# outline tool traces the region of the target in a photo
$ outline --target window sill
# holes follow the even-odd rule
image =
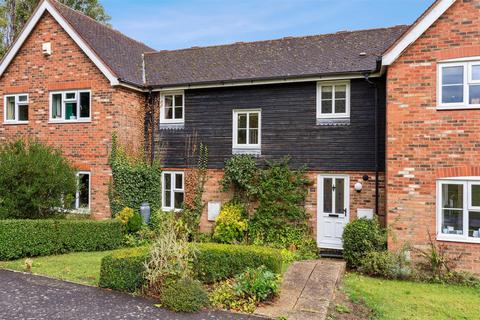
[[[463,236],[458,236],[442,234],[438,234],[437,236],[437,240],[440,241],[456,242],[463,243],[473,243],[480,244],[480,238],[476,238],[470,237],[471,238],[466,238]]]
[[[48,123],[51,124],[69,124],[86,123],[91,123],[92,121],[91,119],[87,119],[83,120],[83,119],[81,120],[49,120]]]
[[[29,121],[17,121],[13,122],[12,120],[12,122],[6,121],[8,122],[3,122],[3,125],[25,125],[29,124]]]
[[[184,211],[182,210],[184,209],[180,209],[168,208],[162,207],[162,211],[165,212],[172,212],[172,211],[176,213]]]
[[[320,126],[343,126],[350,125],[350,118],[348,117],[339,117],[337,118],[317,118],[316,120],[316,124]]]
[[[184,129],[184,124],[183,122],[181,123],[160,123],[159,129],[171,130],[179,130]]]
[[[261,156],[261,148],[247,148],[237,147],[233,147],[232,150],[232,154],[235,155],[246,155]]]
[[[451,106],[437,106],[436,109],[440,111],[445,110],[449,111],[458,110],[480,109],[480,105],[453,105]]]

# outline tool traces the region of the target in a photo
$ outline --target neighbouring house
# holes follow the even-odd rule
[[[480,124],[480,82],[480,45],[478,23],[480,0],[438,0],[412,25],[311,36],[166,51],[157,51],[52,0],[43,0],[0,64],[0,91],[5,106],[0,109],[0,142],[20,136],[31,136],[61,148],[79,169],[80,187],[75,207],[97,219],[109,217],[108,187],[111,177],[108,156],[112,133],[117,131],[121,143],[134,150],[143,148],[148,156],[162,161],[162,203],[165,210],[181,209],[183,202],[193,195],[187,180],[193,166],[193,146],[201,142],[209,147],[208,178],[203,199],[207,205],[201,222],[202,231],[210,229],[222,203],[230,197],[218,188],[225,160],[237,154],[249,154],[261,160],[279,160],[288,155],[294,168],[305,167],[311,180],[306,206],[320,248],[342,249],[341,235],[345,224],[355,217],[376,215],[394,231],[389,244],[392,249],[405,242],[418,246],[427,245],[429,232],[453,252],[465,252],[460,266],[480,273],[480,166],[475,163],[480,150],[476,129]]]

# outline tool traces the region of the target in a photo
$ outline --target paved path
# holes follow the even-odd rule
[[[44,277],[4,270],[0,270],[0,319],[12,320],[21,319],[49,320],[54,319],[87,319],[92,320],[109,319],[160,319],[164,320],[173,319],[177,320],[198,319],[212,320],[221,319],[243,320],[250,319],[262,319],[255,317],[216,311],[187,314],[175,313],[154,307],[154,301],[140,297],[135,297],[125,294],[93,287],[79,285]]]
[[[284,316],[291,320],[322,320],[326,318],[330,302],[333,300],[336,288],[345,270],[345,263],[341,261],[323,259],[319,260],[305,261],[296,262],[291,266],[285,274],[279,298],[272,304],[261,307],[256,310],[256,314],[262,315],[274,318]]]

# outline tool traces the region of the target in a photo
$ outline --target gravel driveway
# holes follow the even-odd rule
[[[203,319],[207,320],[224,319],[244,320],[249,319],[264,319],[252,316],[248,316],[218,311],[211,311],[192,314],[176,313],[154,307],[154,301],[141,297],[134,297],[130,295],[98,288],[80,285],[39,276],[4,270],[0,270],[0,319],[33,319],[37,320],[44,319],[87,319],[92,320],[99,319],[176,319],[180,320],[189,319]]]

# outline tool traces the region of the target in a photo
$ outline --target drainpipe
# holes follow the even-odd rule
[[[375,169],[375,213],[378,218],[379,210],[379,157],[378,152],[379,154],[379,149],[378,142],[379,144],[378,131],[379,133],[378,124],[378,88],[377,84],[369,79],[370,74],[365,72],[364,76],[365,80],[370,86],[374,88],[374,114],[375,118],[374,123],[374,137]]]
[[[151,90],[149,90],[147,100],[147,109],[145,113],[144,126],[145,156],[150,158],[150,162],[153,163],[154,159],[154,130],[155,126],[154,113],[153,99],[153,95]],[[149,133],[151,127],[150,142],[149,139]],[[150,151],[150,155],[148,155],[148,151]],[[150,143],[150,147],[148,144]]]

